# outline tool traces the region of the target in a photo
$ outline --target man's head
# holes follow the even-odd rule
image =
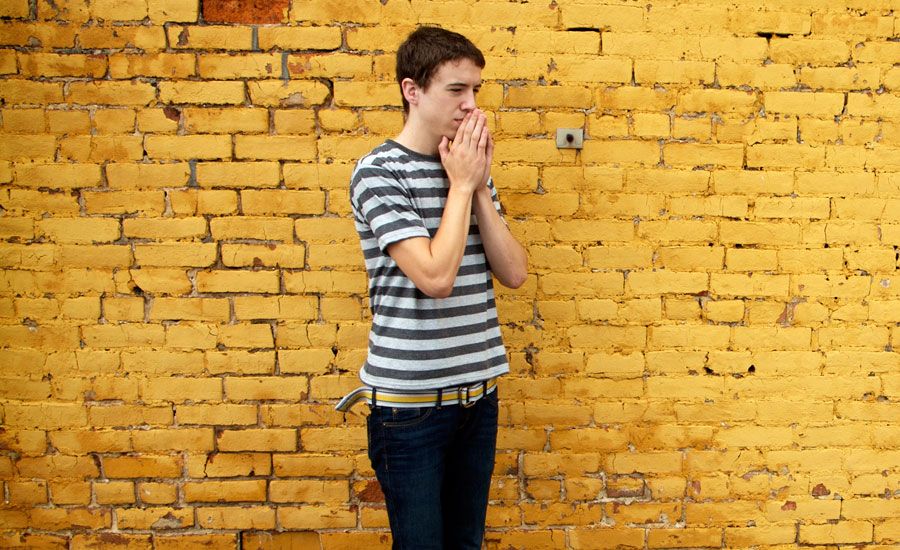
[[[404,111],[409,112],[409,103],[403,91],[403,81],[408,78],[420,89],[427,90],[434,76],[442,65],[448,62],[467,60],[479,68],[484,68],[485,60],[481,51],[469,40],[461,34],[435,27],[420,27],[408,36],[397,52],[396,77],[401,89]]]

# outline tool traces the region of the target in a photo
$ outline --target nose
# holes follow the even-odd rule
[[[476,100],[474,91],[470,90],[466,93],[461,106],[461,109],[466,112],[473,111],[476,107]]]

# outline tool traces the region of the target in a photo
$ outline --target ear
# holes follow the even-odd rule
[[[410,105],[417,105],[419,99],[420,89],[413,79],[409,78],[404,78],[400,83],[402,95]]]

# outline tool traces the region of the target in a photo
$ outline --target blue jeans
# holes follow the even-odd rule
[[[368,420],[368,454],[385,496],[394,550],[481,550],[489,489],[495,459],[498,409],[496,389],[467,408],[457,405],[415,408],[372,407]]]

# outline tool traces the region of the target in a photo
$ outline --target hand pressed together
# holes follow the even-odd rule
[[[452,142],[445,135],[439,145],[439,151],[442,163],[447,173],[451,188],[471,194],[486,184],[490,171],[490,164],[493,151],[493,141],[486,123],[486,116],[480,109],[474,109],[468,113],[462,121]]]

